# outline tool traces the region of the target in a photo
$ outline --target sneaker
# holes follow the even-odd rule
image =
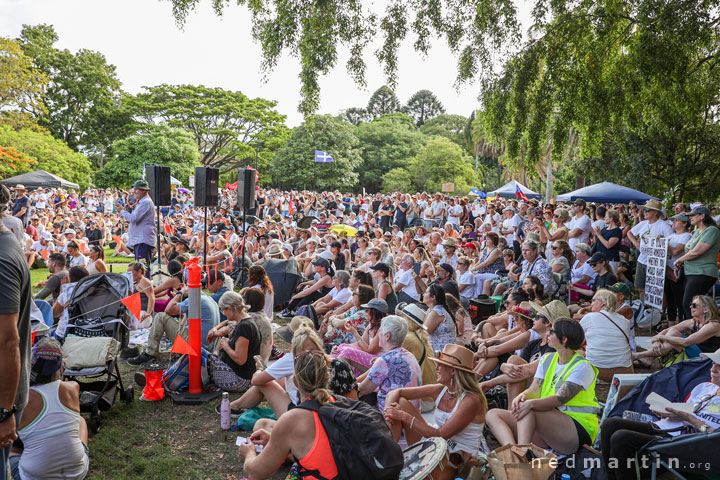
[[[286,319],[290,319],[294,317],[293,313],[286,309],[285,309],[279,313],[278,316],[281,318]]]
[[[284,356],[285,353],[279,350],[276,345],[273,345],[271,351],[269,359],[272,360],[277,360]]]
[[[156,360],[155,359],[155,357],[144,352],[136,357],[135,357],[128,360],[128,364],[135,366],[139,366],[148,362]]]
[[[231,407],[231,418],[237,418],[242,414],[244,410],[242,409],[232,409]],[[217,404],[219,405],[216,405],[215,410],[218,415],[221,415],[221,404]]]

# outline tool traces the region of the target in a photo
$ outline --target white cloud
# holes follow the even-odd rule
[[[190,15],[183,31],[177,27],[172,16],[170,3],[151,0],[0,0],[0,36],[18,37],[22,24],[53,24],[60,38],[57,46],[74,51],[83,48],[101,52],[115,66],[124,89],[132,93],[141,92],[141,87],[162,84],[200,84],[241,91],[249,96],[277,100],[279,112],[287,115],[290,127],[297,125],[303,120],[297,109],[299,101],[299,60],[285,56],[267,77],[267,82],[262,81],[260,46],[252,42],[250,16],[245,7],[228,7],[222,17],[215,16],[208,1],[202,1],[196,12]],[[457,70],[456,61],[443,41],[436,40],[428,58],[424,59],[413,50],[411,41],[406,41],[399,54],[399,73],[396,92],[403,103],[417,90],[428,89],[435,93],[449,112],[467,116],[478,106],[478,87],[474,85],[463,86],[458,91],[453,86]],[[368,90],[360,90],[345,71],[346,54],[341,54],[336,67],[320,80],[321,90],[320,112],[334,114],[345,108],[365,106],[373,91],[384,84],[383,72],[373,53],[376,45],[366,52]]]

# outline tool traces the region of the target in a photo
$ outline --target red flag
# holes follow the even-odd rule
[[[193,355],[199,355],[192,348],[189,344],[181,335],[177,335],[172,347],[171,353],[186,354]]]
[[[528,202],[528,197],[524,194],[520,188],[520,186],[516,184],[516,187],[515,196],[521,198],[523,201]]]
[[[140,294],[139,292],[127,297],[120,300],[130,311],[135,317],[140,322],[141,308],[141,301]]]
[[[292,216],[293,214],[293,201],[292,197],[289,201],[289,215]]]
[[[173,227],[169,224],[166,222],[164,222],[164,227],[165,231],[169,234],[172,235],[174,234]]]
[[[226,182],[226,184],[225,188],[230,190],[234,190],[237,189],[238,182],[234,182],[233,184],[230,184]]]

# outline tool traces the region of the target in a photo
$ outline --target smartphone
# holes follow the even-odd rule
[[[416,274],[419,275],[422,267],[421,263],[416,262],[413,267]]]

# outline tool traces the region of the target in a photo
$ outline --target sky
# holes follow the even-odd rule
[[[190,15],[183,30],[178,28],[171,13],[171,2],[154,0],[0,0],[0,36],[18,38],[23,24],[52,24],[60,37],[56,47],[74,52],[82,48],[100,52],[115,66],[124,90],[134,94],[142,91],[142,87],[163,84],[198,84],[241,92],[250,97],[260,97],[277,101],[277,111],[287,116],[288,126],[298,126],[302,121],[302,115],[296,110],[300,101],[299,60],[286,55],[263,81],[260,46],[252,41],[250,16],[245,7],[229,6],[221,18],[214,14],[209,0],[202,0],[196,12]],[[404,43],[399,56],[399,71],[396,92],[401,102],[406,102],[419,89],[430,89],[442,102],[447,112],[466,116],[479,107],[479,85],[454,86],[457,69],[455,58],[442,40],[435,40],[427,59],[412,50],[412,39]],[[321,97],[319,113],[337,114],[348,107],[364,107],[373,92],[385,83],[381,68],[374,55],[378,44],[370,46],[365,53],[367,89],[359,88],[345,71],[347,56],[341,50],[336,68],[320,79]]]

